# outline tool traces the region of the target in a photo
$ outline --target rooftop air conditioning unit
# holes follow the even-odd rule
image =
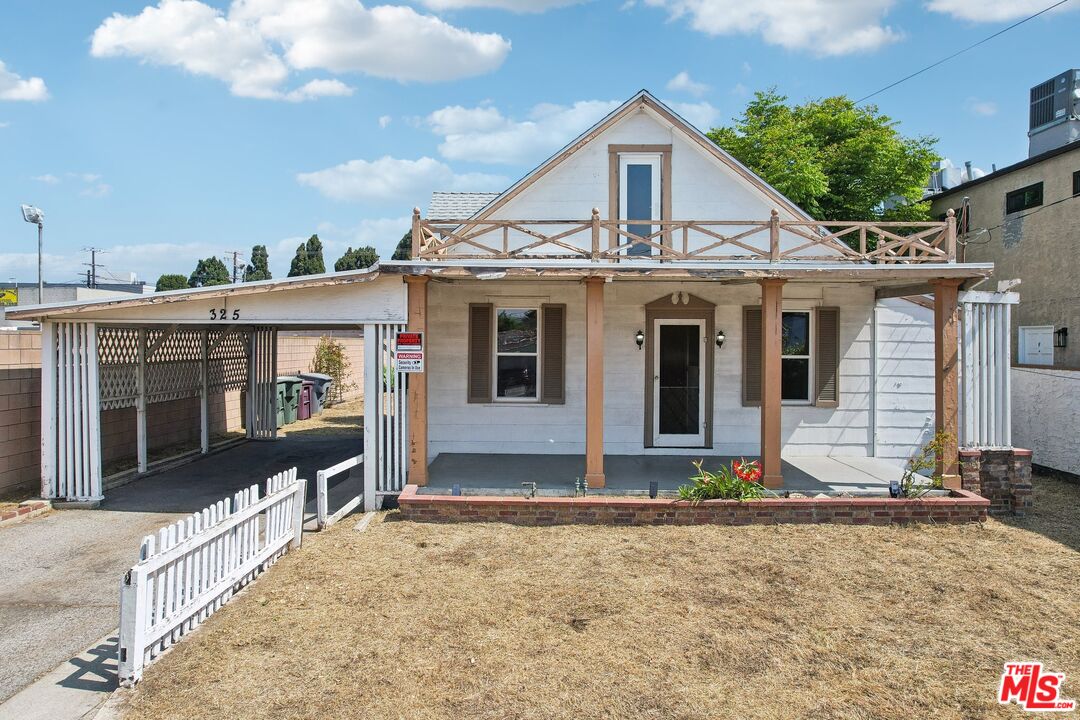
[[[1072,69],[1031,88],[1029,110],[1029,157],[1055,149],[1080,138],[1080,70]]]

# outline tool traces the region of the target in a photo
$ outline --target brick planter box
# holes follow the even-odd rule
[[[397,499],[404,519],[422,522],[501,522],[522,525],[597,524],[610,525],[680,525],[703,524],[736,525],[793,523],[828,523],[862,525],[925,523],[959,524],[985,521],[990,501],[965,490],[954,490],[947,496],[912,499],[836,497],[824,498],[774,498],[741,502],[733,500],[711,500],[695,504],[673,499],[624,498],[607,496],[567,497],[462,496],[417,494],[417,486],[409,484]]]
[[[51,504],[48,501],[42,500],[40,501],[29,501],[21,504],[16,508],[0,512],[0,527],[2,527],[43,514],[51,508]]]

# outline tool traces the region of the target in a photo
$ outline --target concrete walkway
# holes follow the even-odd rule
[[[59,672],[53,683],[59,693],[70,685],[103,689],[104,684],[79,670],[79,660],[72,661],[119,626],[119,585],[124,572],[134,563],[141,539],[164,525],[284,469],[298,466],[300,477],[309,478],[309,497],[314,497],[314,472],[361,452],[357,436],[300,436],[262,443],[251,442],[107,492],[105,504],[98,510],[59,510],[0,530],[0,704],[63,663],[71,661],[72,673]],[[343,493],[356,482],[344,476],[336,492]]]

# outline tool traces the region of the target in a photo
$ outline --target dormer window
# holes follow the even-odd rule
[[[622,153],[619,157],[620,180],[619,199],[619,218],[634,222],[628,223],[622,228],[632,234],[645,238],[657,231],[656,226],[644,221],[661,220],[661,162],[662,158],[660,153]],[[619,244],[629,244],[628,255],[653,255],[653,247],[622,235]]]

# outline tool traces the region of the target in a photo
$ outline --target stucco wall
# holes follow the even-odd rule
[[[1013,445],[1033,450],[1032,461],[1036,464],[1062,471],[1080,475],[1080,455],[1077,451],[1078,438],[1080,438],[1080,405],[1076,402],[1080,395],[1080,371],[1045,368],[1013,368],[1011,372],[1013,413]]]
[[[584,452],[585,377],[584,372],[585,334],[584,287],[577,283],[480,281],[429,286],[429,449],[432,458],[443,452],[579,454]],[[756,285],[724,285],[717,283],[688,283],[618,282],[605,285],[605,452],[610,454],[701,453],[693,449],[644,449],[644,351],[638,350],[633,335],[644,326],[644,304],[681,289],[716,304],[715,327],[724,331],[728,340],[714,355],[714,452],[752,455],[758,453],[759,410],[741,403],[742,345],[742,306],[758,304],[761,295]],[[567,380],[566,405],[508,404],[470,404],[466,403],[467,309],[469,302],[515,303],[514,299],[567,304]],[[785,307],[804,309],[820,305],[841,307],[841,395],[838,409],[785,404],[782,414],[783,451],[790,455],[868,456],[873,452],[871,401],[874,290],[854,285],[791,284],[785,287]],[[894,399],[889,399],[884,419],[894,431],[884,432],[888,447],[884,456],[907,458],[921,434],[917,426],[933,407],[932,370],[929,374],[929,397],[924,392],[927,351],[931,360],[934,347],[920,342],[904,348],[905,339],[928,337],[923,331],[910,327],[885,334],[890,340],[880,366],[893,374]],[[908,316],[901,309],[887,321],[911,325],[921,322],[918,312]],[[886,378],[879,379],[879,390],[890,386]]]
[[[1080,199],[1054,203],[1072,197],[1072,173],[1080,169],[1080,149],[1079,145],[1075,150],[977,184],[960,192],[937,198],[932,204],[934,214],[942,214],[950,207],[959,208],[964,195],[970,198],[970,229],[989,228],[991,232],[972,237],[962,256],[967,262],[993,262],[995,266],[994,280],[1019,278],[1023,281],[1018,289],[1022,302],[1013,310],[1012,355],[1019,362],[1016,328],[1021,325],[1050,325],[1070,328],[1074,335],[1067,347],[1055,349],[1055,366],[1080,368],[1080,286],[1071,280],[1080,270]],[[1005,216],[1006,193],[1043,181],[1043,206]]]

